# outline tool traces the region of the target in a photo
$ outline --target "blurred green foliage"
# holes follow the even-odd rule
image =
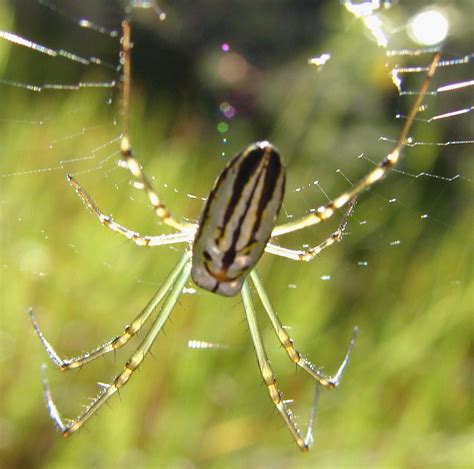
[[[35,91],[0,84],[2,269],[1,280],[1,391],[0,446],[2,467],[341,467],[466,467],[473,464],[472,393],[472,321],[473,292],[472,255],[472,145],[414,147],[407,149],[401,169],[361,197],[343,242],[307,265],[266,255],[258,267],[280,319],[290,327],[298,349],[329,372],[338,368],[355,323],[362,331],[340,390],[321,394],[313,451],[301,455],[271,405],[260,377],[239,298],[225,299],[203,291],[184,295],[152,353],[121,394],[79,433],[64,441],[54,429],[41,400],[40,364],[48,359],[27,321],[26,308],[33,306],[46,336],[66,357],[89,350],[120,332],[147,302],[177,260],[184,246],[140,249],[98,225],[66,183],[65,173],[74,173],[105,212],[132,229],[151,234],[166,231],[153,216],[143,195],[131,185],[128,173],[117,167],[121,104],[117,90]],[[246,2],[177,2],[164,6],[169,17],[161,23],[151,11],[135,11],[134,86],[131,135],[138,157],[174,213],[195,220],[213,181],[229,157],[254,140],[268,138],[280,149],[288,169],[287,195],[282,216],[300,216],[326,200],[315,179],[332,198],[372,166],[358,154],[378,162],[391,147],[378,139],[382,135],[396,139],[402,123],[394,119],[395,112],[408,110],[411,100],[397,98],[387,73],[385,53],[371,42],[360,23],[337,2]],[[68,16],[51,11],[33,0],[0,4],[0,27],[54,48],[103,57],[116,66],[119,41],[76,26],[70,18],[85,16],[110,29],[118,27],[122,13],[114,2],[85,2],[79,12],[73,2],[55,2]],[[84,67],[0,41],[0,78],[31,84],[114,80],[118,75],[105,67]],[[98,391],[96,381],[110,381],[139,342],[135,340],[125,349],[65,376],[49,365],[48,373],[58,407],[71,417]],[[313,383],[287,360],[259,306],[260,323],[280,385],[304,428],[309,413]],[[412,133],[415,140],[437,142],[468,139],[473,119],[459,118],[430,124],[418,122]],[[235,85],[223,80],[218,70],[229,56],[220,49],[223,42],[248,62],[247,79]],[[279,240],[280,244],[296,248],[322,240],[338,225],[338,219]],[[449,52],[455,56],[467,53],[469,41],[461,15],[473,8],[469,1],[457,3],[458,21]],[[411,13],[412,2],[401,1],[384,15],[394,24],[402,24]],[[447,100],[428,98],[431,115],[462,107],[451,93]],[[435,84],[464,79],[467,67],[448,67],[438,72]],[[228,345],[222,350],[191,350],[186,345],[190,338]],[[308,58],[330,51],[332,58],[321,70],[307,64]],[[223,101],[236,107],[236,116],[227,120],[218,109]],[[455,181],[409,175],[423,172],[449,177],[464,175]],[[216,130],[220,122],[227,121],[230,129],[223,135]],[[418,89],[423,76],[417,75],[408,88]]]

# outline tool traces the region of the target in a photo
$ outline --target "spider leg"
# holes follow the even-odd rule
[[[276,334],[281,344],[292,361],[315,379],[323,386],[330,389],[337,387],[348,364],[353,350],[358,329],[356,326],[354,329],[353,334],[345,356],[338,370],[334,376],[330,377],[324,374],[313,364],[299,353],[294,346],[294,342],[285,330],[276,312],[273,308],[266,292],[256,270],[253,270],[250,275],[256,289],[258,295],[267,313]]]
[[[305,228],[316,224],[331,217],[337,209],[342,207],[359,194],[370,187],[386,175],[388,171],[394,167],[399,161],[401,152],[406,145],[408,140],[408,136],[416,116],[422,104],[425,95],[439,63],[441,54],[438,51],[434,56],[432,61],[428,69],[427,75],[400,135],[399,139],[390,153],[373,169],[346,191],[327,204],[321,206],[314,211],[296,220],[276,226],[273,230],[271,236],[274,237]]]
[[[102,390],[89,406],[74,420],[65,422],[59,412],[53,399],[48,381],[43,370],[43,381],[44,395],[48,411],[51,418],[56,426],[62,433],[66,437],[76,431],[91,417],[96,413],[101,406],[105,403],[120,389],[127,383],[133,373],[140,365],[149,351],[170,315],[189,277],[191,265],[187,257],[186,262],[182,268],[164,305],[162,310],[158,316],[141,344],[126,363],[122,371],[114,378],[110,384],[101,384]]]
[[[306,250],[295,250],[268,243],[265,248],[266,252],[293,260],[300,261],[311,261],[322,251],[328,247],[342,240],[342,237],[348,222],[348,218],[352,214],[356,201],[355,197],[350,203],[336,231],[335,231],[326,239],[317,245]]]
[[[160,288],[139,315],[130,324],[126,326],[121,334],[93,350],[77,357],[71,358],[61,358],[50,343],[44,336],[37,322],[32,308],[29,309],[28,313],[34,329],[43,346],[51,359],[61,370],[66,371],[79,367],[103,355],[123,347],[132,337],[136,335],[146,322],[159,304],[172,287],[177,278],[182,272],[185,265],[190,260],[190,253],[188,250],[182,257]]]
[[[175,244],[183,242],[189,242],[193,239],[193,235],[197,225],[190,225],[186,231],[171,234],[154,236],[146,235],[142,235],[123,226],[114,221],[113,219],[102,212],[94,201],[84,189],[72,175],[67,175],[67,180],[79,196],[83,202],[93,213],[104,226],[115,232],[120,234],[133,242],[139,246],[158,246],[170,244]]]
[[[308,451],[313,443],[313,438],[312,434],[315,417],[315,407],[312,410],[306,435],[304,438],[295,422],[291,411],[284,400],[281,392],[278,388],[275,376],[267,356],[261,335],[257,323],[254,305],[252,299],[247,280],[243,285],[242,292],[243,304],[250,332],[256,353],[260,371],[271,399],[291,433],[296,443],[301,451]],[[315,406],[319,396],[319,390],[316,391],[315,398]]]
[[[123,21],[122,25],[123,29],[121,60],[123,67],[122,100],[123,98],[123,128],[120,149],[122,156],[129,170],[145,192],[157,216],[166,224],[178,230],[183,231],[188,230],[194,226],[186,222],[175,219],[165,205],[160,199],[156,191],[143,171],[142,167],[134,157],[129,134],[129,126],[130,104],[131,94],[130,90],[131,84],[131,50],[133,45],[131,41],[131,29],[129,21]]]

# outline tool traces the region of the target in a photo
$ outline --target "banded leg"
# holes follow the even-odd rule
[[[399,162],[401,152],[408,142],[408,136],[421,105],[440,60],[441,55],[438,51],[434,56],[428,70],[427,75],[414,104],[410,111],[399,138],[391,152],[373,169],[352,186],[352,187],[329,203],[321,206],[313,212],[296,220],[276,226],[273,230],[271,236],[274,237],[302,229],[316,224],[331,217],[336,210],[346,205],[349,201],[381,179],[391,169]]]
[[[250,332],[254,345],[261,374],[266,385],[271,399],[291,433],[296,443],[301,451],[306,451],[310,449],[313,441],[312,433],[315,416],[315,410],[312,410],[306,435],[304,437],[296,425],[291,412],[282,398],[282,394],[277,385],[276,379],[266,353],[263,342],[256,319],[255,311],[249,287],[246,280],[242,289],[242,295],[245,312]],[[316,394],[315,401],[316,401],[319,394]]]
[[[117,223],[110,217],[104,214],[89,195],[72,175],[68,175],[67,180],[79,196],[83,202],[93,213],[97,217],[101,224],[113,231],[120,234],[133,242],[139,246],[158,246],[192,241],[194,232],[197,227],[194,225],[190,225],[189,229],[182,232],[165,235],[149,236],[151,235],[140,235],[140,233],[133,231]]]
[[[191,253],[188,250],[182,257],[160,288],[139,315],[129,325],[125,326],[124,331],[119,335],[93,350],[77,357],[63,359],[57,353],[53,347],[44,336],[37,322],[32,308],[28,309],[28,313],[34,329],[38,337],[53,363],[59,367],[62,371],[66,371],[80,367],[89,362],[90,362],[103,355],[123,347],[132,337],[136,335],[146,322],[159,304],[172,287],[176,279],[180,274],[184,267],[191,257]]]
[[[101,406],[105,403],[120,389],[128,382],[132,374],[140,365],[149,351],[170,315],[186,283],[189,278],[191,265],[187,258],[187,262],[182,269],[177,278],[161,312],[155,320],[150,330],[141,344],[125,365],[121,373],[116,376],[111,383],[106,385],[102,384],[102,389],[100,393],[84,411],[74,420],[66,423],[61,416],[52,397],[50,387],[44,372],[45,364],[43,367],[43,383],[45,399],[49,414],[56,426],[62,433],[66,437],[76,431],[91,417],[96,413]]]
[[[129,125],[131,90],[131,50],[133,45],[131,41],[131,27],[129,21],[123,21],[122,25],[123,29],[121,60],[123,67],[122,100],[123,98],[123,128],[120,148],[122,156],[129,170],[133,176],[139,183],[141,187],[145,192],[157,216],[166,224],[178,230],[183,231],[188,230],[194,226],[186,222],[175,219],[165,205],[160,199],[157,193],[143,171],[141,166],[134,157],[129,135]]]
[[[267,294],[259,277],[255,269],[249,274],[256,289],[258,295],[267,313],[276,334],[281,344],[292,361],[315,379],[323,386],[330,389],[337,387],[348,364],[355,344],[356,336],[358,332],[358,327],[354,328],[351,340],[345,356],[338,370],[334,376],[330,377],[324,374],[313,364],[307,359],[301,356],[294,346],[293,341],[284,328],[271,304]]]
[[[352,213],[356,203],[355,197],[350,203],[337,230],[330,235],[327,239],[317,245],[306,250],[295,250],[268,243],[265,248],[266,252],[293,260],[300,261],[305,261],[307,262],[312,260],[326,248],[342,240],[342,237],[348,223],[348,219]]]

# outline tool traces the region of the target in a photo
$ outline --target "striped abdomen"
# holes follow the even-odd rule
[[[239,292],[247,275],[261,257],[276,221],[281,206],[285,183],[285,168],[277,151],[269,142],[263,141],[251,145],[229,162],[217,179],[207,199],[200,217],[199,228],[194,241],[191,275],[195,283],[204,289],[227,296],[232,296]]]

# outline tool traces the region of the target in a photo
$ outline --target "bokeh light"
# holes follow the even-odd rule
[[[445,40],[448,34],[449,28],[449,23],[447,17],[439,10],[430,9],[417,14],[413,17],[408,26],[408,32],[412,40],[421,45],[429,46],[438,44]]]

